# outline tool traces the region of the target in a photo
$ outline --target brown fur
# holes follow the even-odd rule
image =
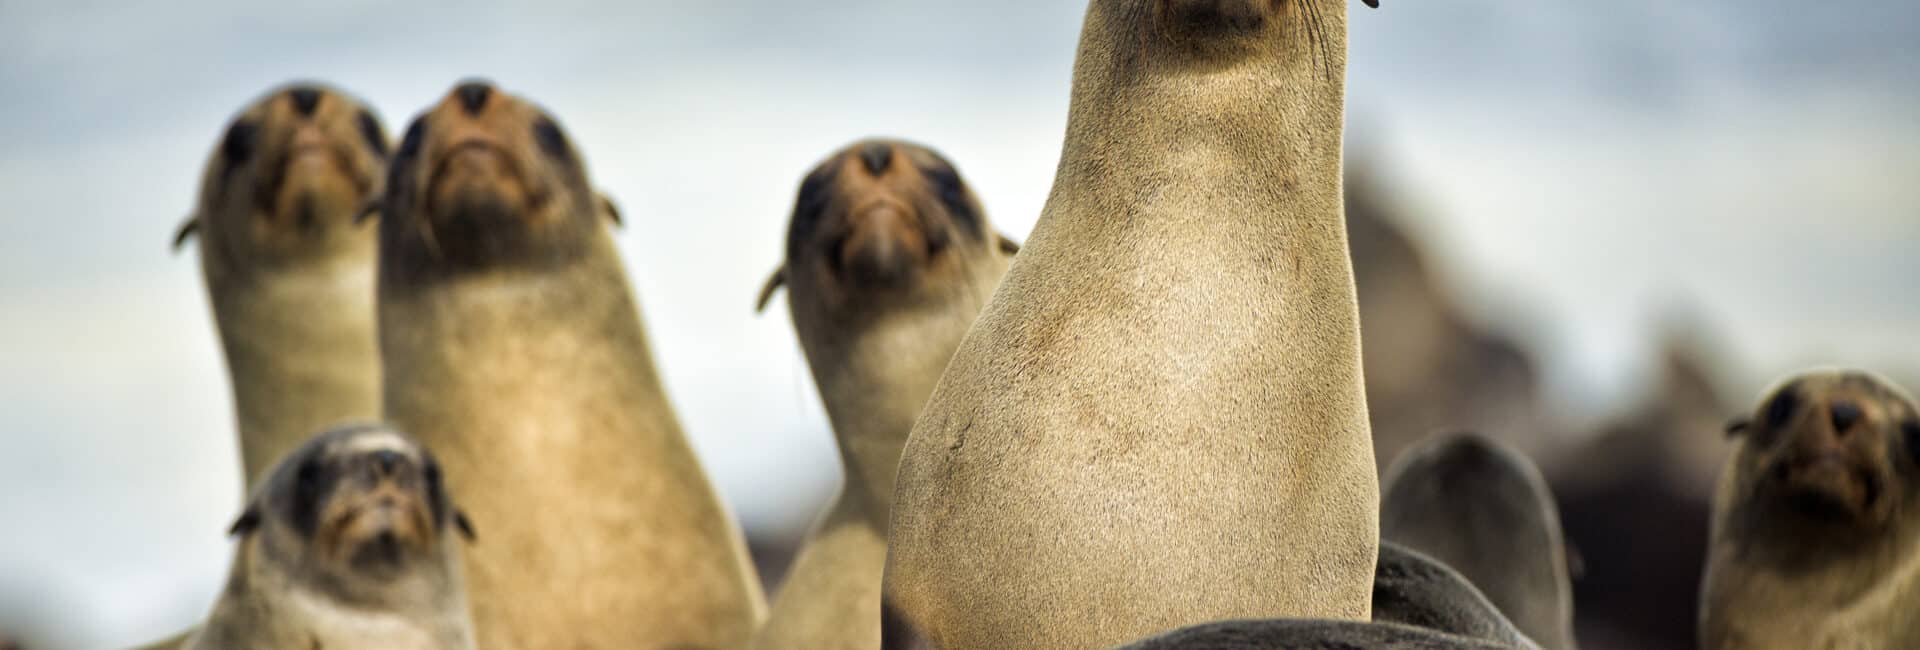
[[[1068,131],[1053,193],[1029,242],[954,357],[901,455],[884,593],[895,620],[940,648],[1105,647],[1177,627],[1217,620],[1286,617],[1367,620],[1377,549],[1378,490],[1364,400],[1354,287],[1342,216],[1341,151],[1346,14],[1343,3],[1096,0],[1089,7],[1076,67]]]
[[[694,456],[660,383],[627,279],[609,233],[606,206],[590,189],[584,164],[548,115],[517,97],[492,89],[476,117],[467,114],[458,89],[421,117],[396,156],[381,235],[380,319],[388,417],[433,446],[451,471],[492,479],[467,483],[459,497],[479,519],[490,522],[489,540],[468,555],[468,572],[480,646],[490,648],[731,648],[745,645],[764,607],[740,534]]]
[[[374,419],[380,414],[379,362],[374,331],[374,229],[355,223],[355,218],[379,192],[385,174],[385,136],[378,122],[360,102],[334,89],[302,84],[274,89],[235,118],[224,141],[216,146],[204,172],[197,208],[176,238],[176,246],[195,234],[201,239],[200,259],[231,378],[244,474],[250,486],[313,431],[341,421]],[[300,114],[293,96],[296,89],[318,93],[310,116]]]
[[[317,435],[273,469],[230,532],[239,539],[228,583],[206,624],[184,644],[195,650],[274,648],[390,648],[414,650],[473,649],[473,634],[463,587],[457,531],[473,537],[469,522],[448,500],[432,456],[408,437],[380,426],[355,425]],[[301,508],[303,497],[315,504],[309,512]]]
[[[1739,445],[1723,472],[1716,500],[1701,608],[1701,640],[1703,648],[1920,648],[1920,641],[1920,505],[1920,415],[1912,398],[1882,378],[1856,371],[1818,371],[1795,376],[1768,393],[1750,417],[1730,427]]]
[[[1527,636],[1548,650],[1574,649],[1572,594],[1562,530],[1551,492],[1536,465],[1515,449],[1478,433],[1434,436],[1404,453],[1387,475],[1381,509],[1381,537],[1431,556],[1463,575]]]
[[[866,141],[836,152],[807,176],[792,221],[786,262],[775,276],[789,286],[792,319],[836,433],[845,472],[843,488],[800,551],[754,647],[770,650],[797,648],[877,650],[880,640],[879,609],[886,531],[901,446],[953,352],[1005,272],[1012,256],[1004,239],[994,234],[978,202],[947,161],[925,147],[897,141]]]

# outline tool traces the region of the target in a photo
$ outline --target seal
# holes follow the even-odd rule
[[[1160,631],[1211,621],[1275,617],[1367,620],[1377,551],[1378,488],[1361,373],[1357,309],[1342,213],[1341,163],[1346,9],[1332,0],[1092,0],[1075,65],[1072,106],[1056,182],[1038,224],[1002,284],[956,352],[902,452],[884,583],[883,637],[889,649],[923,641],[944,648],[1108,647]]]
[[[1495,644],[1503,647],[1536,649],[1540,647],[1464,576],[1438,560],[1383,538],[1374,581],[1372,619],[1373,623],[1404,625]]]
[[[1702,648],[1920,648],[1920,562],[1920,412],[1911,396],[1880,376],[1857,370],[1816,370],[1789,377],[1765,394],[1751,414],[1728,426],[1737,446],[1722,472],[1715,500],[1701,606],[1700,635]]]
[[[432,454],[408,436],[382,425],[356,424],[330,430],[313,437],[275,466],[228,532],[239,540],[227,584],[207,621],[184,646],[196,650],[267,648],[393,648],[442,650],[475,647],[464,592],[456,531],[470,541],[475,537],[470,521],[451,501],[442,471]]]
[[[197,234],[202,271],[230,375],[244,475],[252,488],[275,462],[300,445],[314,431],[343,421],[375,419],[381,413],[379,361],[374,326],[374,230],[355,221],[382,189],[388,153],[387,137],[378,117],[361,102],[336,89],[312,83],[297,83],[271,90],[232,120],[205,168],[196,207],[175,238],[176,249]]]
[[[432,447],[452,472],[498,479],[469,483],[458,496],[468,510],[490,524],[489,541],[466,556],[479,646],[493,648],[737,648],[746,644],[765,607],[741,534],[704,474],[665,394],[608,224],[618,220],[611,204],[591,191],[585,162],[552,114],[483,81],[462,82],[410,125],[392,163],[380,231],[378,313],[388,418]]]
[[[1530,638],[1549,650],[1564,650],[1576,647],[1572,631],[1572,589],[1562,529],[1550,489],[1536,466],[1516,449],[1473,432],[1432,436],[1403,454],[1387,473],[1381,508],[1381,537],[1428,555],[1460,573]]]
[[[843,487],[801,548],[754,644],[758,648],[879,648],[879,611],[886,531],[901,448],[953,352],[1006,271],[1017,246],[993,230],[981,205],[952,163],[926,146],[900,141],[868,139],[834,153],[804,177],[790,220],[784,262],[761,293],[762,310],[777,287],[787,285],[792,320],[835,431],[845,474]]]

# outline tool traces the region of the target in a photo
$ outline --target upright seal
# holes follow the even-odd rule
[[[352,97],[326,86],[299,83],[272,90],[233,119],[205,168],[197,206],[174,240],[177,248],[197,233],[201,240],[199,256],[230,375],[245,480],[251,488],[275,462],[301,444],[314,431],[347,420],[372,420],[380,414],[380,370],[374,326],[374,228],[358,224],[356,219],[381,192],[388,152],[385,131],[372,111]]]
[[[240,540],[226,588],[205,625],[185,643],[191,650],[242,650],[260,648],[389,648],[411,650],[472,649],[474,644],[463,587],[456,530],[471,540],[474,528],[450,500],[440,468],[431,454],[407,436],[380,425],[350,425],[317,435],[275,466],[229,531]]]
[[[1549,650],[1574,649],[1572,589],[1561,526],[1551,491],[1535,465],[1518,451],[1488,437],[1470,433],[1436,436],[1406,451],[1387,472],[1381,510],[1381,537],[1433,557],[1461,574],[1530,638]]]
[[[948,159],[923,146],[900,141],[872,140],[852,144],[816,166],[803,180],[789,225],[785,261],[761,294],[763,310],[774,289],[786,284],[793,322],[836,434],[846,476],[841,491],[802,547],[754,645],[759,648],[878,649],[880,640],[879,606],[886,533],[900,449],[956,347],[1005,273],[1017,246],[993,231],[977,198]]]
[[[913,636],[943,648],[1109,647],[1159,631],[1216,620],[1275,617],[1368,620],[1377,549],[1378,488],[1363,390],[1355,292],[1342,214],[1341,167],[1346,7],[1332,0],[1092,0],[1075,67],[1072,107],[1056,183],[1039,223],[1004,282],[960,346],[904,448],[897,481],[884,590],[886,647],[905,647]]]
[[[491,479],[469,482],[456,497],[489,525],[489,541],[468,554],[467,567],[479,645],[488,648],[734,648],[746,645],[764,607],[740,531],[716,494],[683,434],[661,384],[619,256],[608,230],[613,208],[590,189],[585,164],[552,115],[481,81],[460,84],[410,126],[393,161],[380,232],[379,319],[388,418],[432,447],[452,473]]]
[[[1701,607],[1701,647],[1710,650],[1741,648],[1920,648],[1920,526],[1920,414],[1912,397],[1881,377],[1858,371],[1822,370],[1791,377],[1770,391],[1751,414],[1728,427],[1738,446],[1723,471],[1716,496]]]

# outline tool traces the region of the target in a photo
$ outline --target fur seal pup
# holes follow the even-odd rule
[[[1464,433],[1432,437],[1403,454],[1387,473],[1381,508],[1381,537],[1426,554],[1459,572],[1530,638],[1551,650],[1566,650],[1576,647],[1572,632],[1572,591],[1562,530],[1551,492],[1536,466],[1517,450],[1483,435]]]
[[[537,106],[481,81],[463,82],[411,124],[393,160],[380,231],[379,320],[388,418],[432,447],[451,472],[492,479],[467,483],[458,496],[471,513],[490,524],[489,541],[467,555],[467,572],[480,646],[490,648],[734,648],[746,645],[764,607],[742,536],[697,461],[661,385],[628,281],[609,231],[613,207],[591,191],[584,162],[556,120]]]
[[[272,90],[233,119],[206,166],[196,208],[174,239],[176,249],[195,234],[200,238],[199,257],[230,376],[245,480],[251,488],[276,461],[301,444],[312,432],[342,421],[376,419],[380,413],[380,370],[374,325],[374,229],[356,224],[356,218],[381,191],[388,152],[387,139],[379,118],[359,101],[329,86],[299,83]]]
[[[1860,371],[1820,370],[1788,378],[1764,396],[1751,415],[1728,427],[1737,445],[1721,476],[1715,503],[1701,605],[1701,647],[1711,650],[1740,648],[1920,648],[1920,526],[1920,414],[1912,397],[1885,379]]]
[[[432,454],[406,435],[380,425],[350,425],[316,435],[274,467],[228,532],[239,540],[228,582],[208,621],[185,644],[191,650],[274,648],[378,648],[447,650],[474,647],[454,530],[471,541],[473,527],[451,501],[441,471]]]
[[[1464,576],[1438,560],[1388,540],[1383,537],[1374,581],[1372,622],[1405,625],[1483,641],[1506,647],[1536,649],[1540,647]]]
[[[787,285],[792,320],[836,434],[846,478],[838,495],[803,545],[753,645],[758,648],[878,649],[880,640],[878,612],[888,520],[900,450],[948,360],[1006,270],[1018,246],[994,232],[980,204],[953,165],[930,148],[902,141],[868,140],[834,153],[804,177],[790,222],[784,262],[763,291],[759,305],[763,310],[774,288]]]
[[[1354,284],[1342,217],[1341,164],[1346,8],[1333,0],[1092,0],[1074,71],[1073,101],[1056,183],[1033,235],[950,363],[905,447],[899,467],[884,586],[886,647],[904,647],[912,635],[941,648],[1045,648],[1107,646],[1206,621],[1283,617],[1367,620],[1377,552],[1378,488],[1363,390]]]

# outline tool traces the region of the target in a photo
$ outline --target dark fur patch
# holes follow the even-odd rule
[[[388,145],[383,127],[375,116],[369,111],[362,109],[356,116],[356,123],[360,133],[368,147],[375,155],[383,159],[387,158],[389,154]]]
[[[221,154],[224,165],[222,175],[226,176],[239,166],[246,163],[253,155],[257,147],[258,125],[246,120],[236,120],[229,128],[223,138],[221,146]]]

